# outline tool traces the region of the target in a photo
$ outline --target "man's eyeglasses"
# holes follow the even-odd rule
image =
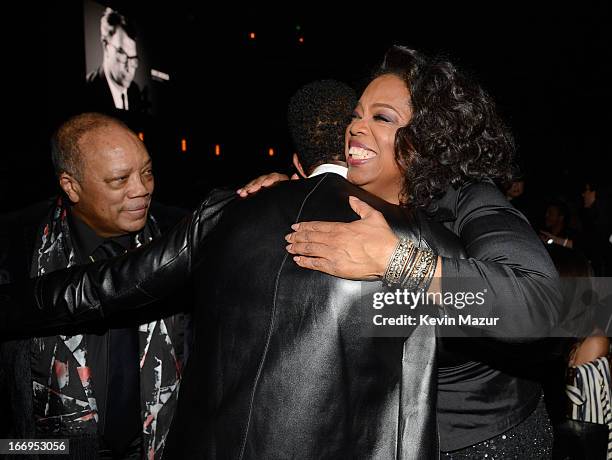
[[[106,44],[111,46],[115,49],[116,53],[117,59],[120,63],[124,64],[127,62],[130,66],[134,67],[138,67],[139,61],[138,55],[130,56],[120,47],[115,46],[114,44],[107,40],[104,40]]]

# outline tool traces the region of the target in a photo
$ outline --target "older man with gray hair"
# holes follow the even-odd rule
[[[155,311],[137,318],[126,315],[88,327],[57,328],[46,330],[33,339],[0,342],[0,392],[6,400],[0,400],[3,418],[0,422],[0,438],[58,438],[70,440],[70,459],[103,458],[123,459],[160,458],[177,399],[182,363],[182,315],[163,317]],[[57,131],[53,140],[53,160],[62,194],[56,198],[3,219],[2,229],[9,232],[0,243],[3,263],[0,268],[9,282],[37,276],[75,265],[82,265],[124,253],[149,242],[183,216],[180,212],[156,205],[154,218],[150,212],[154,182],[151,159],[142,141],[123,123],[111,117],[96,113],[85,113],[67,120]],[[182,311],[187,305],[176,295],[164,311]]]

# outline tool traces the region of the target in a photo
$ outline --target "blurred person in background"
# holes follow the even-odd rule
[[[556,331],[559,336],[566,337],[561,343],[555,361],[545,368],[543,374],[547,408],[552,420],[554,435],[553,459],[606,459],[612,418],[609,413],[610,395],[610,372],[608,359],[610,342],[597,322],[597,316],[601,307],[597,293],[593,291],[593,274],[589,261],[581,252],[556,245],[547,245],[548,250],[561,278],[565,318]]]

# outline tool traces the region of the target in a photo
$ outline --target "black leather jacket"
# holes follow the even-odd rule
[[[193,273],[198,290],[195,311],[195,346],[184,375],[177,411],[165,450],[166,458],[436,458],[439,452],[436,419],[436,340],[433,326],[406,330],[406,337],[378,338],[364,336],[359,312],[365,295],[382,287],[380,282],[354,282],[299,268],[286,253],[284,237],[292,223],[303,220],[353,221],[358,217],[348,206],[348,196],[355,195],[381,210],[394,230],[426,245],[420,234],[427,235],[427,243],[447,257],[462,257],[463,252],[454,234],[374,197],[336,175],[326,174],[309,180],[286,182],[246,200],[233,200],[234,194],[213,193],[192,215],[164,237],[127,256],[51,274],[39,279],[21,298],[4,298],[5,303],[18,302],[21,308],[3,308],[3,320],[27,330],[40,325],[55,326],[123,314],[127,309],[142,308],[178,287]]]

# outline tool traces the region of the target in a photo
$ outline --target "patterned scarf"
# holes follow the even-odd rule
[[[40,434],[72,436],[97,434],[98,409],[88,361],[88,352],[84,335],[60,335],[33,339],[31,351],[32,368],[41,368],[41,363],[48,371],[45,376],[33,375],[34,411],[37,430]],[[141,412],[143,423],[143,453],[148,460],[161,458],[165,441],[176,405],[180,381],[180,364],[177,359],[169,330],[174,324],[172,317],[139,325],[139,341]],[[37,235],[30,275],[34,277],[77,264],[74,245],[71,238],[66,209],[60,196]],[[146,225],[134,238],[134,247],[138,247],[159,236],[160,232],[153,216],[149,215]]]

